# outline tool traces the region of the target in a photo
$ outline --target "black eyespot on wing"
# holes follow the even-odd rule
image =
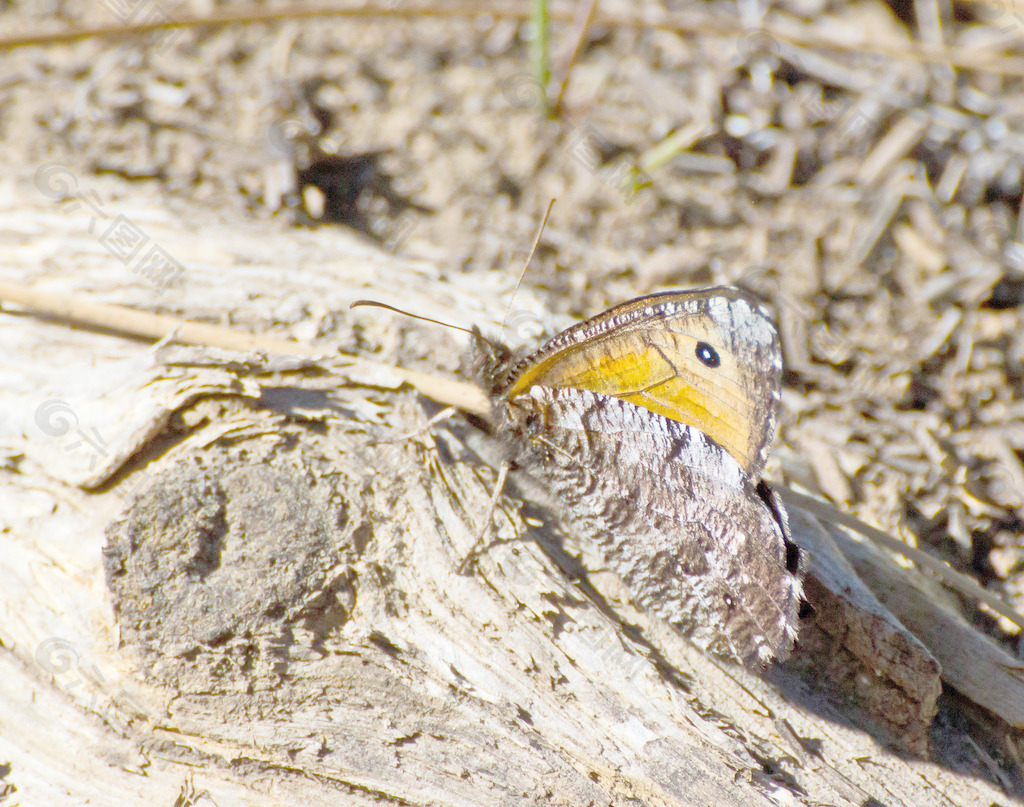
[[[717,351],[708,343],[702,341],[697,343],[695,351],[696,357],[706,366],[710,368],[715,368],[719,367],[721,363],[721,359]]]

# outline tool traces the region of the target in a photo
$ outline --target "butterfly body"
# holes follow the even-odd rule
[[[701,649],[752,664],[785,655],[795,638],[800,589],[795,547],[790,543],[784,508],[760,477],[774,433],[781,374],[781,355],[775,330],[764,310],[733,288],[651,295],[624,304],[560,333],[532,354],[518,359],[477,339],[477,374],[491,394],[499,433],[506,437],[512,459],[548,488],[566,526],[594,542],[642,609],[669,622]]]

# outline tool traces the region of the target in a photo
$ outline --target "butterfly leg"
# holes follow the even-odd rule
[[[438,413],[433,416],[422,426],[415,429],[384,440],[371,441],[371,445],[392,444],[397,444],[418,437],[427,433],[437,425],[449,419],[459,411],[456,407],[446,407]]]
[[[503,491],[509,470],[509,463],[505,462],[500,466],[492,494],[484,523],[478,531],[472,547],[460,565],[458,570],[459,574],[468,574],[485,548],[486,541],[493,527],[493,517],[499,499]]]

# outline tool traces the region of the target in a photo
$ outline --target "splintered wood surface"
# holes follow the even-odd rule
[[[0,16],[0,474],[0,804],[703,804],[1008,805],[1024,798],[1024,673],[1019,642],[1024,586],[1024,19],[1011,2],[779,0],[770,4],[601,1],[552,5],[551,117],[540,111],[525,7],[402,2],[340,15],[301,16],[282,2],[9,2]],[[429,422],[448,404],[480,415],[487,401],[457,373],[466,335],[348,304],[367,297],[526,345],[613,304],[650,292],[739,282],[763,297],[778,319],[786,365],[782,413],[768,478],[788,486],[795,534],[809,557],[808,614],[793,658],[758,675],[709,660],[634,608],[582,536],[563,534],[528,477],[513,474],[494,512],[490,502],[500,453],[471,417]],[[792,490],[826,501],[884,532],[860,537]],[[521,288],[512,294],[538,223],[551,198],[558,200]],[[158,28],[162,20],[213,15],[218,24]]]
[[[45,238],[35,233],[48,208],[30,204],[26,180],[3,213],[8,255],[2,278],[99,301],[216,322],[304,346],[292,356],[144,342],[40,319],[6,304],[0,338],[9,361],[3,387],[3,562],[0,566],[4,619],[0,753],[24,803],[168,803],[190,787],[219,804],[512,804],[772,804],[986,805],[1010,802],[1006,793],[954,767],[947,751],[974,743],[966,729],[938,734],[940,765],[884,750],[894,738],[825,691],[807,659],[761,676],[704,658],[671,632],[630,608],[627,597],[587,563],[583,537],[559,535],[550,517],[520,512],[517,492],[497,511],[491,542],[463,570],[488,512],[492,478],[484,436],[459,420],[423,431],[430,407],[383,368],[402,343],[457,353],[457,336],[395,321],[383,311],[347,311],[350,300],[398,288],[443,319],[500,317],[504,289],[485,293],[438,280],[424,264],[384,257],[343,232],[311,232],[168,215],[150,195],[133,194],[130,207],[153,238],[185,255],[207,254],[157,297],[143,277],[91,269],[95,242],[83,213],[51,218]],[[309,312],[316,310],[336,324],[327,338],[310,340]],[[912,677],[906,650],[896,668]],[[814,529],[794,518],[798,539]],[[380,362],[360,364],[338,350]]]

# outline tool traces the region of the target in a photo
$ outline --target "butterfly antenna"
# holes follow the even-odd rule
[[[468,334],[475,339],[481,340],[489,345],[496,350],[501,349],[477,331],[472,330],[459,326],[409,312],[382,302],[361,299],[350,303],[349,309],[360,307],[376,307],[381,308],[415,319],[460,331]]]
[[[520,288],[528,268],[536,252],[552,208],[556,200],[552,198],[548,206],[538,230],[530,252],[509,301],[501,326],[503,332],[515,298]]]
[[[351,309],[359,307],[375,307],[382,308],[415,319],[450,328],[464,332],[471,335],[475,335],[471,330],[455,325],[420,315],[414,314],[405,310],[377,301],[360,299],[351,303],[349,307]]]

